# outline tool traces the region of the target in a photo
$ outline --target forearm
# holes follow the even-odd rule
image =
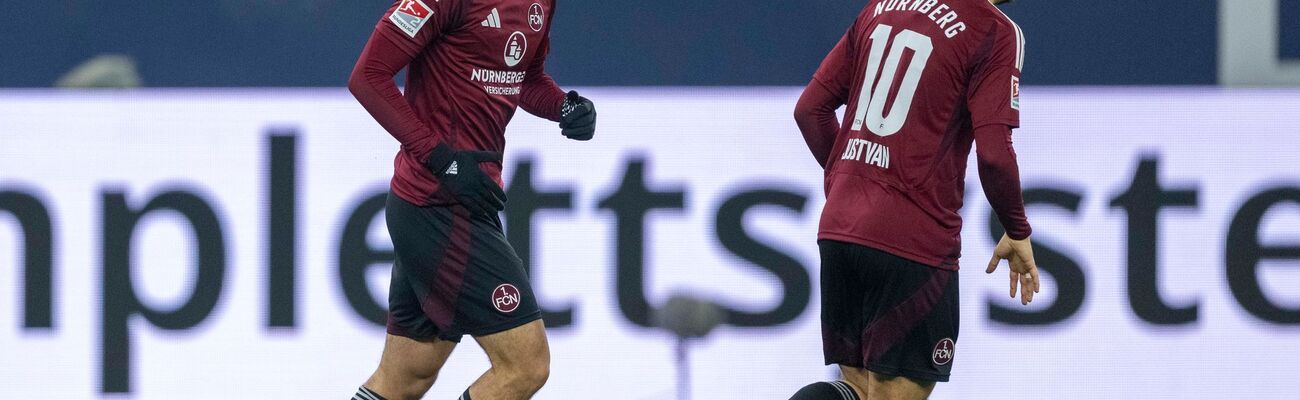
[[[796,104],[794,115],[796,122],[809,149],[819,164],[824,167],[827,165],[840,125],[835,111],[842,103],[817,81],[813,80],[807,87]]]
[[[527,112],[538,117],[557,122],[561,121],[561,110],[565,97],[565,93],[549,75],[544,72],[538,73],[529,73],[521,88],[520,106]]]
[[[1013,239],[1020,240],[1030,236],[1032,230],[1025,213],[1016,157],[1011,140],[1011,127],[1000,124],[991,124],[977,128],[975,132],[978,170],[982,186],[989,202],[1008,236]]]
[[[401,144],[403,149],[417,159],[423,160],[439,142],[438,136],[421,121],[396,86],[393,77],[410,62],[411,57],[395,46],[377,30],[366,45],[349,79],[348,88],[360,104]]]

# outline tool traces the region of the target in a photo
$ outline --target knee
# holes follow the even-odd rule
[[[521,385],[530,392],[535,392],[541,388],[546,383],[549,378],[550,372],[549,362],[532,363],[528,368],[520,373],[518,377]]]
[[[438,369],[416,369],[400,370],[392,368],[386,368],[382,365],[367,383],[367,386],[390,399],[402,399],[419,398],[427,392],[437,378]]]
[[[520,363],[507,367],[505,372],[511,385],[522,392],[533,393],[539,390],[546,383],[549,378],[550,372],[549,360],[543,359]]]

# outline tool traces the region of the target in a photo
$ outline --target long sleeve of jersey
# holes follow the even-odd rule
[[[1003,124],[987,124],[976,129],[974,134],[976,145],[978,172],[985,195],[1009,237],[1019,241],[1031,235],[1032,230],[1025,213],[1017,162],[1011,138],[1011,128]]]
[[[832,94],[818,81],[814,80],[808,84],[796,105],[795,112],[795,119],[808,147],[817,161],[824,169],[827,165],[840,124],[835,113],[837,108],[842,105],[843,101]]]
[[[524,77],[524,87],[520,89],[519,104],[525,111],[534,116],[545,118],[556,122],[560,122],[560,110],[564,105],[564,92],[551,76],[546,73],[546,53],[550,51],[550,38],[542,43],[542,47],[532,65],[528,65],[528,77]]]
[[[851,82],[851,76],[845,72],[851,69],[852,58],[847,54],[850,50],[846,35],[826,57],[799,99],[794,112],[795,119],[807,145],[822,168],[827,166],[840,126],[835,111],[845,103]]]
[[[1018,240],[1030,236],[1031,230],[1025,214],[1015,153],[1012,146],[1011,129],[1019,126],[1020,119],[1019,83],[1023,61],[1023,43],[1019,30],[1013,24],[999,25],[998,30],[988,36],[986,47],[992,49],[976,70],[968,94],[968,106],[971,114],[975,138],[980,180],[989,201],[1009,237]]]
[[[530,65],[521,89],[520,106],[527,112],[536,116],[553,121],[559,122],[561,118],[561,110],[565,97],[565,93],[545,70],[544,66],[546,57],[549,51],[549,38],[544,40],[534,60]]]
[[[419,54],[426,45],[441,35],[442,27],[450,24],[456,2],[446,1],[437,4],[429,15],[427,24],[433,25],[410,37],[394,24],[384,22],[390,18],[401,2],[394,4],[376,26],[355,66],[348,83],[348,88],[361,105],[401,144],[403,151],[410,153],[417,160],[424,160],[439,143],[446,139],[423,123],[399,90],[393,78]]]

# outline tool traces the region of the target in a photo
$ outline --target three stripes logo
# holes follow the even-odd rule
[[[491,12],[481,24],[482,26],[487,27],[499,29],[501,28],[501,22],[498,10],[494,7]]]

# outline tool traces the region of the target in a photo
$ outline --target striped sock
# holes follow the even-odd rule
[[[467,388],[463,394],[457,399],[459,400],[471,400],[469,389]]]
[[[860,400],[858,396],[851,386],[845,382],[841,381],[831,381],[829,382],[819,382],[807,385],[801,389],[789,399],[791,400]]]
[[[350,400],[387,400],[387,399],[364,386],[360,386],[358,390]]]
[[[837,380],[837,381],[826,382],[834,387],[840,392],[842,397],[846,400],[860,400],[853,388],[846,382]]]

